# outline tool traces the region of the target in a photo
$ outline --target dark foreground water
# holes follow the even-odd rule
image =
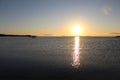
[[[16,80],[120,80],[120,38],[89,38],[69,37],[50,37],[30,38],[6,38],[2,38],[4,37],[0,38],[0,80],[11,80],[9,79]]]

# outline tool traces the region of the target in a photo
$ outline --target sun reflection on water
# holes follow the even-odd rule
[[[75,68],[78,68],[80,65],[80,61],[79,56],[80,58],[79,53],[80,55],[79,48],[79,44],[80,40],[78,36],[76,37],[75,38],[74,47],[73,60],[72,66]]]

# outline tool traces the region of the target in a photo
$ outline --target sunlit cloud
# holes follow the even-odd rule
[[[103,13],[101,14],[108,15],[109,15],[112,10],[112,9],[109,5],[105,5],[99,10]]]
[[[43,36],[54,36],[54,34],[40,34]]]
[[[114,32],[112,33],[109,34],[120,34],[120,33],[116,32]]]

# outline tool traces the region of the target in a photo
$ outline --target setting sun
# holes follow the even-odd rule
[[[80,26],[78,25],[76,26],[74,26],[73,31],[74,35],[75,35],[79,36],[82,32],[82,30]]]

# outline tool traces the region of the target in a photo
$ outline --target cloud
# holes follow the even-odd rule
[[[53,36],[53,34],[41,34],[44,36]]]
[[[120,34],[120,33],[116,32],[114,32],[112,33],[109,34]]]
[[[101,14],[108,15],[109,15],[109,14],[112,10],[112,9],[109,5],[105,5],[99,10],[103,13]]]

